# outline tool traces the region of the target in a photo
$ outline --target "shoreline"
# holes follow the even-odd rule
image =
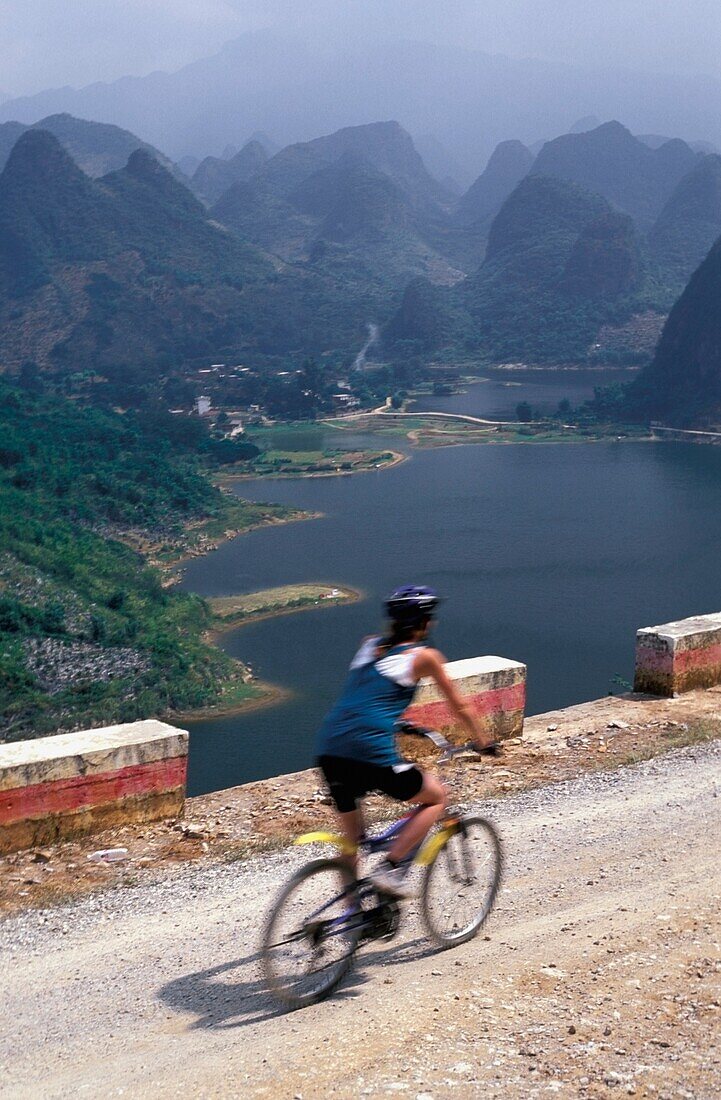
[[[540,421],[531,422],[536,430],[527,434],[518,430],[524,426],[522,421],[496,421],[464,414],[424,410],[418,411],[387,413],[373,412],[366,414],[368,422],[354,425],[353,429],[382,437],[388,435],[402,435],[415,450],[437,449],[441,447],[484,445],[533,445],[555,443],[640,442],[658,442],[658,437],[646,429],[638,434],[620,428],[606,432],[599,430],[587,435],[574,425],[555,425]],[[425,422],[411,426],[405,432],[402,419]],[[447,427],[436,427],[438,420],[446,420]],[[338,430],[350,430],[345,426],[329,424]]]
[[[242,670],[250,675],[248,685],[258,689],[259,696],[226,705],[221,703],[183,712],[168,713],[166,717],[183,722],[204,721],[229,718],[282,704],[293,697],[293,691],[285,686],[254,679],[248,665],[236,658],[231,658]],[[226,623],[219,622],[203,635],[203,641],[220,649],[223,636],[244,626],[268,619],[329,606],[342,606],[363,600],[363,593],[357,589],[343,588],[344,597],[326,601],[316,600],[298,606],[280,607],[248,614],[238,619],[231,619]],[[329,585],[322,587],[334,588]]]
[[[642,443],[665,442],[651,435],[637,436],[611,436],[579,437],[570,435],[566,438],[544,439],[477,439],[440,441],[436,443],[430,441],[425,443],[421,441],[414,442],[414,446],[419,450],[427,450],[442,449],[459,446],[485,445],[500,446],[533,445],[537,446],[550,445],[577,445],[605,443]]]
[[[226,622],[220,616],[216,615],[216,623],[206,635],[211,644],[217,644],[217,640],[221,638],[228,633],[260,621],[306,611],[317,610],[327,607],[343,606],[359,602],[364,598],[364,594],[359,590],[348,587],[342,587],[342,596],[324,599],[308,597],[307,602],[292,606],[278,606],[242,613],[237,617],[229,616]],[[321,587],[333,589],[338,586],[328,585]],[[222,597],[219,599],[232,599],[232,597]]]
[[[173,584],[179,580],[178,574],[182,571],[183,567],[195,559],[204,557],[218,549],[227,542],[239,537],[267,527],[283,526],[295,523],[323,518],[323,513],[299,511],[288,516],[267,518],[260,520],[240,529],[226,531],[216,538],[209,539],[207,545],[194,552],[190,550],[171,562],[159,562],[150,558],[146,559],[149,564],[164,573],[167,577],[176,573],[168,583]]]
[[[256,697],[225,705],[221,704],[211,705],[190,711],[174,712],[165,712],[164,719],[183,722],[210,721],[216,719],[224,719],[278,705],[291,699],[294,693],[291,689],[262,680],[250,680],[249,685],[259,690],[260,694]],[[239,661],[237,663],[245,669],[248,668]]]
[[[263,472],[246,472],[226,475],[223,484],[241,483],[245,481],[255,481],[293,479],[301,478],[306,479],[353,476],[359,474],[389,469],[407,460],[408,456],[400,452],[389,451],[393,457],[388,461],[366,466],[361,466],[351,469],[332,469],[320,471],[287,471],[275,473]],[[327,426],[340,430],[333,424],[328,423]],[[321,514],[319,513],[309,518],[319,518]],[[327,421],[318,421],[325,424]]]

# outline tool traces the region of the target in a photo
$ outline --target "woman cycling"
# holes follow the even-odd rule
[[[370,878],[379,889],[402,898],[412,893],[404,879],[409,865],[403,861],[415,849],[444,812],[447,791],[437,777],[403,760],[399,753],[395,733],[396,722],[410,704],[420,678],[433,678],[443,693],[455,717],[465,726],[480,752],[495,753],[498,745],[484,734],[476,722],[471,707],[459,695],[444,668],[445,658],[426,643],[439,598],[432,588],[410,585],[395,590],[385,604],[391,624],[387,636],[366,637],[352,662],[340,699],[325,719],[317,741],[318,764],[327,782],[343,832],[355,845],[362,836],[364,823],[357,801],[371,791],[381,792],[399,801],[415,803],[419,807],[395,839],[384,864]]]

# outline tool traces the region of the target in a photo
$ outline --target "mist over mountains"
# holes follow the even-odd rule
[[[38,129],[52,133],[82,170],[89,176],[96,178],[108,172],[124,167],[133,150],[143,149],[172,172],[177,171],[172,162],[162,153],[132,133],[117,126],[74,117],[68,114],[56,114],[40,120],[31,126],[13,121],[0,123],[0,172],[4,166],[17,140],[27,129]]]
[[[347,127],[395,117],[411,134],[429,135],[448,150],[452,158],[445,174],[466,173],[458,182],[466,187],[479,173],[496,144],[513,136],[530,146],[544,136],[565,133],[578,117],[622,118],[633,130],[649,134],[680,134],[721,144],[721,81],[713,78],[573,66],[529,59],[521,60],[424,42],[390,41],[344,46],[264,31],[242,35],[214,55],[169,74],[161,72],[78,88],[64,87],[12,100],[0,105],[0,119],[32,124],[49,115],[65,112],[128,128],[172,157],[218,155],[229,141],[241,147],[255,129],[265,130],[284,145]]]
[[[204,361],[241,358],[261,371],[309,353],[351,367],[370,320],[382,327],[378,354],[396,365],[400,377],[421,360],[492,362],[648,362],[667,313],[721,233],[721,155],[700,151],[681,139],[642,141],[617,121],[581,128],[543,144],[537,155],[516,138],[500,142],[482,173],[461,196],[429,173],[410,135],[395,120],[349,127],[271,153],[257,138],[199,162],[189,180],[160,152],[124,129],[59,114],[34,125],[0,123],[0,158],[7,160],[0,177],[0,354],[4,370],[18,371],[26,360],[54,370],[98,369],[119,383],[125,373],[159,379],[167,369],[182,373]]]

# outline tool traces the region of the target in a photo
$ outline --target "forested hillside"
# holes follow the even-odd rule
[[[633,218],[642,230],[649,228],[678,183],[694,166],[699,156],[684,142],[678,139],[670,140],[654,150],[633,136],[627,128],[617,121],[611,121],[586,132],[563,135],[545,144],[531,168],[533,174],[565,180],[597,193]]]
[[[685,290],[671,311],[652,362],[642,372],[630,388],[627,400],[628,407],[639,416],[658,419],[667,424],[719,429],[721,424],[721,241],[719,239],[692,276]]]
[[[255,175],[230,187],[211,208],[211,215],[241,238],[290,262],[305,264],[316,279],[331,279],[340,310],[348,311],[359,294],[367,301],[371,319],[387,319],[409,278],[421,274],[438,283],[452,283],[464,275],[458,266],[464,246],[448,213],[455,198],[429,175],[409,136],[397,123],[387,122],[347,128],[330,135],[288,147],[269,159]]]
[[[491,361],[518,360],[529,362],[647,362],[653,355],[655,340],[665,317],[693,271],[721,233],[721,157],[692,150],[685,142],[670,139],[651,149],[618,123],[607,123],[587,132],[572,133],[546,143],[519,183],[507,195],[488,225],[487,216],[531,156],[518,141],[498,147],[486,170],[457,205],[454,217],[468,233],[486,236],[484,262],[461,283],[449,289],[410,283],[399,310],[386,328],[386,341],[396,355],[423,353],[452,358],[475,352]]]
[[[721,233],[721,156],[711,154],[701,158],[691,172],[681,180],[666,203],[649,235],[649,244],[651,256],[666,279],[675,299],[682,291],[691,275],[705,257]]]
[[[485,260],[477,272],[452,289],[428,288],[420,298],[417,284],[408,290],[401,309],[386,333],[391,344],[421,342],[426,351],[440,351],[450,343],[458,348],[481,347],[489,359],[555,362],[586,358],[601,325],[629,317],[638,306],[644,286],[640,242],[631,219],[612,209],[604,199],[568,182],[530,175],[511,194],[492,223]]]
[[[20,389],[0,381],[0,740],[159,715],[171,711],[236,700],[252,694],[241,667],[201,640],[211,618],[201,599],[164,588],[160,576],[131,546],[154,545],[156,553],[178,553],[192,530],[238,528],[281,513],[282,509],[245,504],[226,497],[211,485],[206,470],[210,440],[197,419],[185,428],[176,418],[136,417],[80,407],[61,398]]]
[[[457,199],[429,174],[409,135],[394,121],[352,127],[269,154],[258,141],[198,165],[192,186],[207,202],[223,191],[209,209],[146,148],[135,148],[124,166],[94,179],[78,167],[79,150],[117,158],[134,138],[115,129],[68,118],[52,121],[62,140],[34,126],[19,133],[0,178],[0,370],[14,374],[28,367],[109,384],[121,406],[139,386],[162,392],[170,376],[187,382],[212,363],[233,363],[269,378],[290,377],[309,355],[324,364],[328,383],[348,375],[370,325],[384,332],[373,350],[389,378],[417,371],[428,356],[452,362],[648,362],[665,317],[692,271],[721,233],[721,159],[675,139],[650,146],[615,121],[546,142],[536,157],[518,141],[503,142],[468,192]],[[356,375],[352,380],[359,398],[376,388]]]
[[[270,357],[360,346],[371,306],[378,304],[379,292],[362,272],[348,271],[346,278],[273,262],[211,220],[200,202],[144,150],[133,152],[126,167],[94,181],[83,174],[55,138],[42,130],[29,130],[19,138],[0,178],[0,363],[4,370],[17,370],[26,360],[76,371],[91,368],[103,373],[142,371],[151,376],[169,364],[184,365],[232,356],[261,365]]]

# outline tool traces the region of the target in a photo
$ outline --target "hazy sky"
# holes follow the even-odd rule
[[[97,80],[110,80],[126,74],[140,75],[156,69],[176,69],[187,62],[214,52],[226,41],[246,31],[268,27],[319,37],[326,44],[344,44],[351,38],[410,37],[523,57],[531,56],[601,67],[614,66],[721,75],[721,5],[718,0],[605,0],[589,5],[588,0],[0,0],[0,92],[17,95],[65,84],[78,86]]]

